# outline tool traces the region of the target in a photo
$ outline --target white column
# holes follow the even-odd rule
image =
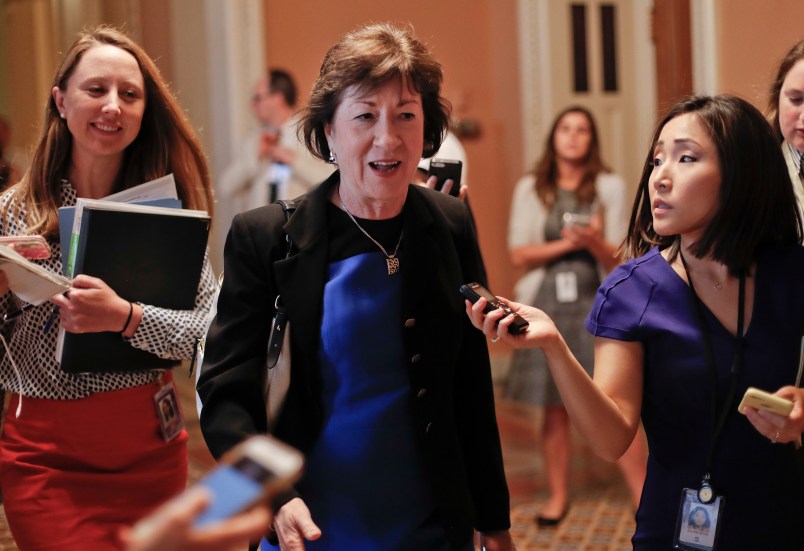
[[[171,26],[175,90],[200,136],[209,159],[214,185],[218,175],[231,161],[237,148],[252,124],[249,101],[254,82],[265,70],[263,13],[261,0],[171,0]],[[211,249],[213,265],[218,272],[221,268],[223,241],[229,221],[223,216],[218,224],[214,222]],[[226,208],[219,208],[222,215]]]
[[[717,45],[717,14],[714,0],[691,0],[691,33],[693,77],[693,93],[710,95],[718,93],[718,79],[719,73]]]

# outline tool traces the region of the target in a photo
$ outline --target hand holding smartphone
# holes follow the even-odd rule
[[[209,505],[194,521],[194,527],[201,527],[230,517],[248,509],[257,504],[268,500],[279,492],[290,487],[300,476],[303,463],[302,453],[270,436],[258,435],[246,440],[234,448],[223,457],[221,464],[197,483],[208,489],[212,496]]]
[[[754,387],[749,387],[746,391],[738,407],[738,412],[745,414],[746,405],[753,408],[767,411],[784,416],[788,416],[793,408],[793,402],[784,398],[779,397]]]
[[[433,158],[430,162],[429,176],[437,175],[437,181],[435,185],[435,190],[440,191],[448,178],[453,181],[449,194],[453,196],[458,197],[460,191],[461,183],[462,162],[459,160],[443,159]]]
[[[497,309],[503,309],[506,315],[514,315],[514,319],[509,328],[509,332],[513,334],[519,334],[523,333],[527,330],[529,323],[503,303],[485,287],[478,283],[474,282],[465,284],[460,287],[460,293],[473,304],[482,297],[487,300],[487,304],[484,310],[485,314]]]
[[[562,227],[577,226],[586,227],[590,226],[592,218],[591,215],[569,212],[564,212],[562,216]]]

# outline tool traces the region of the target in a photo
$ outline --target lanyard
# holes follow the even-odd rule
[[[705,481],[709,479],[711,471],[715,448],[718,440],[722,433],[725,422],[733,403],[738,379],[742,371],[743,363],[743,348],[745,293],[745,273],[741,271],[739,279],[738,320],[735,347],[728,388],[719,415],[717,411],[717,373],[714,358],[714,352],[711,335],[704,316],[703,305],[695,290],[687,265],[681,252],[679,252],[680,257],[687,276],[689,286],[696,308],[697,318],[705,345],[707,365],[711,384],[710,419],[710,442],[707,460]]]

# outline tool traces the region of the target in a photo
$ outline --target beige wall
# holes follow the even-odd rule
[[[23,161],[39,138],[43,114],[49,97],[51,82],[62,52],[69,48],[80,30],[104,23],[121,26],[148,50],[151,42],[162,45],[153,29],[161,30],[168,20],[164,18],[164,10],[160,12],[158,6],[164,0],[140,0],[136,3],[117,0],[82,0],[78,2],[63,0],[0,0],[0,80],[4,81],[0,89],[0,114],[8,117],[12,127],[11,149],[17,154],[15,161]],[[145,16],[154,21],[148,25],[150,41],[145,40],[139,34],[140,22]],[[165,49],[157,49],[156,54],[152,53],[158,64]]]
[[[298,79],[304,101],[326,49],[344,33],[362,22],[385,21],[401,24],[410,22],[445,67],[445,94],[454,104],[456,117],[475,119],[482,129],[479,138],[463,141],[469,157],[471,196],[480,231],[480,239],[494,292],[510,295],[514,276],[509,264],[505,241],[511,189],[523,168],[522,137],[517,50],[517,0],[443,0],[439,1],[357,0],[335,4],[321,0],[294,1],[264,0],[266,57],[272,65],[288,68]],[[798,39],[804,38],[804,2],[797,0],[712,0],[716,9],[717,89],[742,95],[764,109],[764,96],[776,64],[787,49]],[[48,87],[61,41],[47,33],[31,33],[32,28],[46,29],[60,26],[50,23],[51,10],[62,3],[49,0],[0,0],[3,18],[1,39],[7,54],[12,43],[16,51],[26,51],[25,62],[9,59],[0,64],[4,85],[0,106],[11,112],[15,145],[21,149],[34,141]],[[135,14],[128,26],[156,60],[169,82],[175,79],[180,60],[176,56],[170,6],[177,0],[143,0],[124,4]],[[115,0],[86,0],[88,13],[116,24],[124,16],[112,9]],[[181,91],[184,108],[193,105],[193,94],[203,94],[205,88],[187,87]],[[203,135],[204,122],[195,121]]]
[[[39,130],[54,69],[58,60],[57,43],[53,33],[32,33],[31,29],[51,29],[52,5],[48,0],[5,0],[3,13],[5,33],[3,37],[6,51],[9,55],[7,60],[8,74],[7,83],[9,117],[12,128],[12,148],[22,155],[27,155],[30,146],[34,144],[39,135]],[[17,53],[25,51],[25,56],[11,55],[12,50]]]
[[[6,23],[5,17],[0,17],[0,76],[9,75],[9,69],[7,59],[7,46],[5,38],[7,34]],[[8,78],[0,78],[0,116],[7,117],[10,110],[9,105],[10,100],[8,86]],[[0,0],[0,9],[4,12],[6,0]]]
[[[483,133],[478,138],[463,141],[469,160],[470,195],[480,231],[480,240],[493,290],[500,294],[510,294],[512,279],[505,243],[510,194],[513,183],[520,175],[521,160],[518,73],[515,0],[444,0],[437,2],[382,0],[355,0],[336,4],[323,0],[307,0],[302,3],[290,3],[285,0],[265,0],[266,57],[270,65],[289,69],[297,79],[301,89],[301,101],[305,100],[326,51],[339,37],[359,24],[371,22],[412,23],[417,34],[431,49],[445,69],[444,94],[453,103],[455,117],[476,119]]]
[[[767,92],[779,62],[796,41],[804,39],[804,0],[717,0],[716,10],[719,66],[718,91],[736,94],[750,101],[764,111],[767,99]]]

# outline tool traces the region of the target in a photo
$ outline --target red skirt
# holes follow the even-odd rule
[[[21,418],[13,416],[20,396],[13,395],[0,440],[0,481],[7,519],[13,536],[21,551],[118,551],[123,549],[119,536],[120,529],[130,525],[185,488],[187,476],[187,435],[186,430],[169,442],[163,440],[153,398],[160,385],[155,383],[129,389],[93,394],[83,399],[59,400],[24,398]]]

